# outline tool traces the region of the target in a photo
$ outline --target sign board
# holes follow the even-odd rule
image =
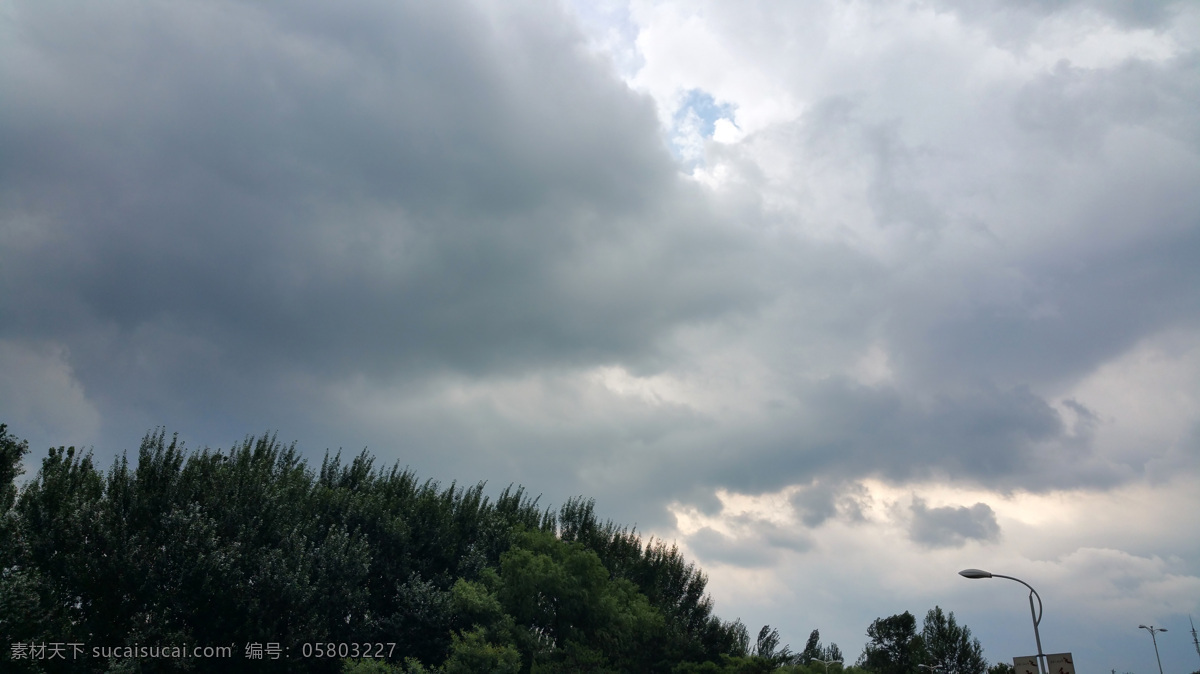
[[[1022,656],[1013,658],[1014,674],[1041,674],[1038,662],[1038,658],[1035,654],[1034,656]]]
[[[1049,674],[1075,674],[1075,670],[1073,662],[1073,657],[1071,653],[1061,653],[1057,654],[1050,654],[1046,656],[1048,663]]]

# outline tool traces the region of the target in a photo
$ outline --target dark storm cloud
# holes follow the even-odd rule
[[[722,562],[744,567],[760,567],[767,566],[774,561],[775,555],[773,550],[759,545],[751,545],[706,527],[688,537],[689,546],[700,559],[709,562]]]
[[[817,526],[836,514],[837,510],[835,502],[836,491],[830,486],[822,484],[803,490],[793,497],[792,502],[803,522],[810,527]]]
[[[768,566],[778,558],[781,550],[804,552],[811,549],[813,542],[804,536],[768,522],[734,518],[738,530],[734,536],[727,535],[706,526],[687,537],[688,545],[700,559],[711,562],[719,562],[741,567],[750,568]]]
[[[240,406],[240,396],[263,397],[281,379],[304,373],[317,379],[450,369],[473,373],[621,360],[652,364],[660,339],[677,325],[709,319],[748,299],[754,292],[738,258],[742,245],[713,227],[698,194],[678,181],[649,100],[635,95],[582,49],[579,35],[560,12],[546,3],[480,10],[468,5],[390,2],[253,4],[222,2],[57,7],[34,4],[11,8],[0,59],[5,108],[0,134],[0,178],[5,244],[0,256],[4,340],[66,343],[75,374],[110,413],[130,402],[154,406],[167,397],[193,410]]]
[[[852,647],[887,596],[934,604],[958,588],[929,559],[1000,539],[999,519],[1034,495],[1070,489],[1078,506],[1021,534],[1045,582],[1108,607],[1133,597],[1090,581],[1088,548],[1101,549],[1110,577],[1168,578],[1142,604],[1195,587],[1156,560],[1200,559],[1154,509],[1160,492],[1186,504],[1200,459],[1200,426],[1187,406],[1195,384],[1200,295],[1200,63],[1191,4],[1097,0],[882,3],[581,3],[578,27],[557,0],[112,2],[3,4],[0,13],[0,422],[32,442],[31,475],[49,443],[95,444],[99,465],[159,425],[195,446],[228,447],[248,434],[273,431],[317,462],[324,448],[369,452],[446,484],[523,485],[550,508],[577,494],[596,499],[597,514],[679,543],[711,576],[725,619],[778,607],[770,623],[820,631]],[[998,513],[985,504],[891,502],[888,493],[956,493],[966,488],[1009,495]],[[1072,517],[1121,511],[1123,527],[1088,526]],[[1008,568],[1033,568],[1020,546],[1003,546]],[[670,142],[685,137],[690,155],[673,159]],[[672,116],[688,91],[695,115]],[[628,84],[595,51],[613,54]],[[710,125],[719,112],[738,128]]]
[[[1011,270],[1021,288],[1001,298],[978,297],[939,312],[936,301],[898,318],[891,324],[899,348],[896,362],[911,374],[937,379],[976,377],[1008,385],[1065,382],[1085,375],[1099,364],[1126,351],[1147,335],[1174,328],[1191,328],[1198,323],[1193,307],[1200,305],[1200,272],[1192,262],[1200,252],[1200,231],[1185,225],[1200,205],[1189,203],[1194,197],[1162,190],[1163,201],[1142,208],[1132,205],[1128,192],[1124,201],[1099,195],[1091,221],[1099,230],[1158,220],[1158,233],[1093,252],[1080,251],[1073,260],[1055,258],[1022,263],[1023,269]],[[1146,194],[1147,203],[1160,195]]]
[[[1110,411],[1081,398],[1070,422],[1060,417],[1053,394],[1161,329],[1195,326],[1200,297],[1197,171],[1199,70],[1195,51],[1154,63],[1132,60],[1111,68],[1059,67],[963,89],[971,73],[955,59],[937,58],[915,88],[904,71],[823,92],[798,116],[752,133],[741,144],[708,144],[705,162],[732,166],[730,184],[714,191],[681,178],[650,100],[619,82],[554,3],[488,6],[390,2],[256,4],[234,2],[82,5],[67,13],[43,3],[13,7],[0,30],[0,355],[59,378],[48,390],[99,418],[105,440],[120,448],[161,423],[197,444],[228,443],[266,427],[315,450],[344,445],[402,457],[426,474],[542,484],[554,502],[579,492],[608,499],[613,517],[653,525],[677,499],[717,511],[716,488],[753,492],[806,484],[793,501],[805,525],[861,516],[857,480],[956,480],[1004,490],[1110,486],[1141,474],[1143,460],[1097,457],[1089,438]],[[667,404],[580,382],[610,364],[634,376],[668,372],[708,393]],[[888,372],[869,385],[846,374],[872,345],[886,353]],[[804,169],[773,184],[759,157],[779,157]],[[722,412],[743,396],[767,400],[744,415]]]
[[[863,512],[867,497],[865,488],[859,483],[840,483],[828,481],[817,481],[796,492],[791,498],[791,502],[802,522],[809,527],[815,527],[834,517],[839,515],[853,522],[859,522],[864,520]]]
[[[840,479],[875,477],[895,482],[950,477],[1002,489],[1025,488],[1029,489],[1062,488],[1064,480],[1093,484],[1115,481],[1118,474],[1104,467],[1093,472],[1079,466],[1068,475],[1056,475],[1053,482],[1043,471],[1086,454],[1086,449],[1071,447],[1061,415],[1044,400],[1023,387],[1006,391],[992,387],[971,387],[928,398],[888,387],[868,387],[840,378],[831,378],[804,388],[788,421],[772,425],[765,432],[747,428],[736,440],[738,451],[711,465],[724,484],[751,493],[773,490],[819,475]],[[836,490],[824,495],[818,488],[808,501],[801,497],[804,508],[815,524],[827,516]]]
[[[1050,70],[1024,84],[1013,101],[1013,118],[1023,132],[1026,142],[1056,149],[1066,159],[1095,159],[1102,153],[1106,136],[1122,129],[1150,127],[1194,149],[1200,146],[1200,132],[1195,127],[1196,113],[1192,104],[1200,92],[1200,52],[1192,50],[1158,63],[1129,58],[1111,68],[1078,67],[1063,59]]]
[[[1051,16],[1091,11],[1106,17],[1127,28],[1160,28],[1184,5],[1185,0],[980,0],[950,2],[935,0],[933,4],[940,10],[954,13],[968,22],[982,26],[998,36],[1026,38],[1039,21]]]
[[[712,484],[749,494],[819,481],[797,494],[795,505],[809,527],[831,517],[839,486],[867,476],[894,482],[950,479],[1002,490],[1106,489],[1146,474],[1142,458],[1102,455],[1092,443],[1100,418],[1127,417],[1127,410],[1095,407],[1093,401],[1053,398],[1153,334],[1197,327],[1200,298],[1200,192],[1196,192],[1200,151],[1200,61],[1194,49],[1157,62],[1132,58],[1101,69],[1062,64],[1009,80],[1000,78],[968,96],[955,87],[956,63],[921,76],[947,85],[934,96],[890,99],[871,89],[817,99],[801,118],[765,128],[738,145],[710,144],[709,162],[727,166],[749,186],[743,192],[799,208],[779,207],[756,221],[821,239],[842,235],[861,249],[808,242],[786,249],[796,263],[772,315],[771,338],[753,344],[779,372],[800,372],[756,421],[699,439],[657,475],[660,483]],[[826,362],[849,363],[874,343],[886,351],[890,374],[870,386],[840,375],[813,376]],[[954,105],[972,112],[942,127],[922,122]],[[774,183],[757,162],[763,155],[788,167]],[[825,212],[812,205],[841,198],[849,205]],[[1073,410],[1066,421],[1054,406]]]
[[[931,548],[952,547],[962,547],[968,541],[994,541],[1000,537],[1000,529],[992,509],[984,503],[977,503],[970,507],[960,506],[956,507],[952,506],[929,508],[923,499],[914,498],[911,508],[912,520],[910,528],[910,538],[915,542]]]
[[[888,386],[866,386],[844,378],[831,378],[802,387],[766,421],[703,425],[703,419],[677,416],[675,422],[664,422],[654,452],[640,444],[579,438],[547,445],[589,448],[586,452],[596,464],[627,467],[626,485],[640,496],[634,502],[622,497],[607,500],[612,512],[638,520],[644,526],[658,526],[671,520],[658,509],[676,500],[697,507],[707,515],[716,515],[721,508],[703,493],[723,489],[742,494],[770,493],[791,486],[800,486],[790,500],[800,522],[813,529],[833,519],[861,523],[870,502],[860,480],[877,479],[897,485],[915,482],[945,482],[975,486],[1005,492],[1044,492],[1065,489],[1108,489],[1147,472],[1142,455],[1111,457],[1097,454],[1091,440],[1096,420],[1070,406],[1072,419],[1065,419],[1049,402],[1025,388],[1003,389],[978,383],[933,395]]]
[[[1200,194],[1191,186],[1200,176],[1195,158],[1200,151],[1200,117],[1193,102],[1200,98],[1200,52],[1189,51],[1157,63],[1130,59],[1111,68],[1079,68],[1063,63],[1010,89],[997,86],[973,102],[950,97],[945,103],[978,107],[981,117],[964,128],[928,129],[918,120],[938,109],[930,102],[914,104],[907,117],[889,114],[881,119],[864,92],[816,101],[802,119],[763,131],[743,146],[714,148],[716,158],[736,164],[753,153],[747,147],[785,149],[798,165],[811,164],[806,189],[817,195],[836,194],[866,178],[856,206],[867,205],[888,264],[853,277],[848,301],[865,295],[880,300],[855,306],[863,332],[881,333],[900,377],[931,388],[988,380],[1006,387],[1060,383],[1081,377],[1101,362],[1119,355],[1149,333],[1196,325],[1195,307],[1200,305],[1200,271],[1192,262],[1200,252]],[[769,194],[774,185],[754,185]],[[843,329],[842,338],[860,337]]]

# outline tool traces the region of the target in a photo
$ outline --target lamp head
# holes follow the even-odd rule
[[[991,578],[994,576],[989,572],[978,569],[966,569],[959,572],[961,576],[971,579]]]
[[[1145,625],[1139,625],[1138,627],[1142,629],[1147,629],[1149,628]]]

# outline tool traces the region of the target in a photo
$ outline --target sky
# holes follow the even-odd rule
[[[719,616],[775,626],[797,650],[813,628],[856,659],[873,619],[941,606],[971,628],[991,662],[1035,653],[1025,588],[1006,579],[967,580],[956,573],[971,566],[1025,579],[1044,599],[1043,648],[1075,654],[1079,672],[1151,672],[1157,666],[1145,623],[1168,628],[1157,640],[1166,674],[1200,670],[1187,622],[1200,608],[1200,4],[1144,0],[796,1],[508,0],[500,2],[120,0],[103,3],[0,2],[0,421],[31,444],[30,478],[50,445],[90,447],[103,467],[160,426],[193,447],[227,448],[249,435],[272,432],[318,462],[327,449],[370,453],[446,484],[523,485],[552,508],[577,494],[595,498],[597,513],[677,545],[706,571]]]

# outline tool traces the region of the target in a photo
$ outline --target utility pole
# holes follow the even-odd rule
[[[1193,642],[1197,652],[1198,656],[1200,656],[1200,641],[1198,641],[1196,628],[1195,628],[1190,615],[1189,616],[1189,623],[1191,627],[1191,631],[1193,638]]]
[[[1157,628],[1153,626],[1139,625],[1139,628],[1143,629],[1147,629],[1152,637],[1160,674],[1163,674],[1160,656],[1157,647],[1155,634],[1158,632],[1164,632],[1169,631],[1165,628]]]
[[[1042,603],[1039,595],[1029,584],[1019,579],[1010,576],[995,574],[979,569],[966,569],[959,572],[959,575],[969,579],[978,579],[998,577],[1013,580],[1025,586],[1030,590],[1029,601],[1038,651],[1037,660],[1040,674],[1049,674],[1049,669],[1045,654],[1043,652],[1038,628],[1042,617]],[[1037,597],[1037,612],[1034,611],[1034,597]]]

